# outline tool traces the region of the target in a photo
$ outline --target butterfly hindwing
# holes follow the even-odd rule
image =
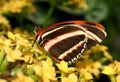
[[[101,43],[104,39],[106,36],[106,32],[104,31],[104,27],[101,25],[97,23],[88,22],[84,21],[69,21],[67,22],[59,23],[49,27],[49,28],[46,29],[41,32],[39,32],[37,36],[37,40],[35,40],[39,42],[39,45],[41,41],[42,43],[42,44],[45,49],[50,55],[51,56],[56,60],[59,61],[64,60],[70,64],[70,63],[74,63],[76,60],[80,58],[79,56],[86,50],[91,48],[93,46],[97,44],[97,43]],[[40,37],[40,41],[39,39]]]

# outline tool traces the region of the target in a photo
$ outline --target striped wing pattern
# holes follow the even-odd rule
[[[84,51],[91,48],[93,46],[97,44],[97,43],[101,43],[104,39],[106,37],[106,33],[103,28],[98,28],[97,26],[90,24],[67,24],[63,25],[59,25],[49,29],[48,30],[43,32],[40,37],[41,41],[43,41],[43,43],[42,43],[46,51],[48,51],[50,55],[56,59],[58,61],[64,60],[70,64],[73,63],[79,59],[81,54],[83,54]]]

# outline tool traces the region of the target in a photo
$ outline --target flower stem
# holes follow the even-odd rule
[[[43,27],[44,28],[47,26],[48,22],[49,20],[50,22],[50,18],[53,12],[55,7],[54,8],[54,4],[53,1],[55,0],[51,0],[51,6],[48,11],[47,15],[44,22]]]
[[[110,75],[112,76],[108,76],[110,77],[110,81],[112,82],[116,82],[115,76],[114,75]]]

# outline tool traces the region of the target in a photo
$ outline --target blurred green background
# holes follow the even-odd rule
[[[26,30],[32,33],[35,25],[40,26],[43,28],[51,24],[63,21],[74,20],[87,20],[101,23],[106,29],[106,31],[108,35],[107,37],[102,44],[103,44],[107,45],[109,49],[108,48],[109,52],[113,55],[113,58],[120,60],[120,0],[0,0],[0,28],[1,26],[0,31],[6,30],[6,31],[15,29],[19,27],[20,28],[23,30]]]

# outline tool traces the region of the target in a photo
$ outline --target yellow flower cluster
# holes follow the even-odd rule
[[[34,10],[33,6],[32,5],[33,0],[1,0],[0,3],[0,30],[10,30],[11,26],[9,23],[9,19],[8,21],[7,18],[2,14],[15,13],[21,13],[23,9],[24,7],[25,9],[25,7],[29,9],[29,12],[33,12]]]
[[[0,50],[3,50],[6,55],[7,61],[11,62],[15,62],[17,60],[22,60],[26,61],[26,57],[21,57],[23,56],[23,52],[26,53],[27,51],[27,49],[24,49],[24,51],[19,50],[22,48],[28,48],[29,49],[31,45],[31,43],[26,39],[25,38],[27,36],[24,36],[24,39],[20,34],[13,34],[13,33],[8,31],[6,35],[7,37],[7,38],[3,36],[5,35],[1,35],[0,38]],[[31,55],[30,53],[29,55]]]
[[[29,63],[27,64],[26,65],[26,69],[29,69],[30,68],[34,70],[36,76],[38,76],[42,78],[41,80],[45,82],[49,82],[51,80],[56,80],[56,79],[55,75],[56,77],[55,67],[54,69],[53,64],[50,58],[46,58],[46,61],[43,61],[40,59],[42,59],[46,57],[45,56],[44,55],[42,56],[39,54],[44,54],[44,52],[41,48],[38,48],[34,43],[34,45],[32,48],[33,41],[31,41],[27,40],[30,39],[34,40],[32,39],[34,38],[29,35],[23,32],[21,33],[23,34],[15,33],[15,34],[9,31],[6,33],[1,34],[0,39],[0,53],[1,51],[0,55],[1,59],[0,64],[0,72],[2,73],[1,69],[2,70],[1,66],[2,68],[2,63],[4,63],[4,56],[6,61],[7,59],[7,62],[10,62],[15,63],[19,61],[23,61],[25,63]],[[13,79],[12,82],[22,82],[20,81],[27,82],[34,82],[32,78],[31,80],[31,77],[25,75],[20,71],[21,72],[16,72],[17,76],[17,78]],[[36,58],[35,60],[34,58],[35,56]],[[39,60],[41,60],[41,61],[39,61]],[[3,80],[2,78],[1,80]],[[6,36],[8,37],[5,37]],[[34,54],[34,57],[33,56]],[[35,64],[32,64],[33,63]],[[30,64],[32,65],[29,65]],[[16,66],[17,68],[17,65]]]
[[[107,47],[103,45],[97,44],[97,45],[93,47],[89,50],[87,50],[82,56],[81,54],[81,58],[83,58],[83,61],[80,61],[76,62],[76,67],[78,71],[81,75],[80,77],[82,77],[81,81],[89,81],[87,80],[91,81],[92,78],[93,80],[93,76],[92,75],[96,76],[98,78],[101,72],[100,69],[103,68],[102,62],[103,63],[107,61],[112,61],[112,57],[107,50],[108,48]],[[99,57],[99,54],[102,55],[103,55],[103,57]],[[101,53],[102,51],[102,54],[99,53]],[[91,56],[93,57],[90,57]]]
[[[0,74],[0,82],[9,82],[7,81],[14,82],[35,82],[33,81],[42,82],[85,82],[93,82],[93,81],[94,77],[98,78],[101,73],[103,73],[107,75],[111,78],[113,78],[118,82],[120,81],[120,62],[116,60],[114,62],[110,54],[108,53],[107,48],[107,47],[103,45],[99,45],[99,44],[86,51],[82,56],[81,54],[81,58],[79,61],[78,60],[74,66],[69,66],[67,62],[63,61],[62,61],[59,63],[53,63],[53,62],[46,54],[45,56],[46,53],[43,48],[40,47],[35,44],[32,47],[33,43],[33,36],[32,36],[26,32],[22,32],[15,30],[13,33],[9,31],[7,32],[0,32]],[[112,63],[106,66],[103,63],[107,61],[108,62]],[[99,57],[99,55],[102,55],[102,57]],[[114,82],[113,79],[110,80],[113,82]],[[10,78],[6,76],[11,76]],[[6,74],[5,76],[3,75]]]
[[[24,7],[32,7],[32,3],[31,5],[32,0],[2,0],[0,4],[2,5],[0,8],[1,9],[0,13],[6,13],[10,12],[15,13],[20,13]]]

